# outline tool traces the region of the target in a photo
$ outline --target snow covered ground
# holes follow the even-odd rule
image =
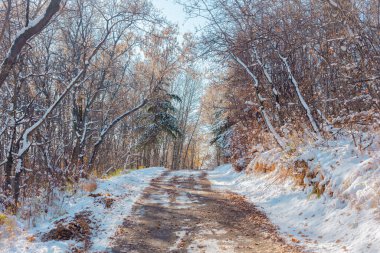
[[[84,192],[78,193],[71,198],[67,198],[63,203],[61,212],[63,214],[56,217],[51,217],[37,223],[37,226],[31,229],[26,229],[26,226],[20,222],[17,223],[17,228],[6,238],[0,238],[0,252],[14,253],[23,252],[43,253],[42,252],[51,253],[66,252],[78,243],[72,240],[64,241],[53,241],[41,242],[37,237],[35,241],[30,239],[32,235],[39,233],[44,233],[54,228],[54,222],[63,219],[72,219],[78,212],[87,211],[91,212],[90,220],[94,222],[97,227],[94,231],[96,233],[91,236],[92,246],[89,252],[98,252],[106,250],[110,240],[108,239],[115,234],[116,230],[122,223],[125,217],[129,215],[133,204],[140,196],[144,188],[147,187],[152,179],[160,175],[165,170],[162,168],[149,168],[135,171],[108,179],[100,180],[97,181],[97,189],[92,194],[100,194],[112,197],[115,200],[111,208],[105,208],[104,204],[98,201],[94,197],[88,196],[90,193]]]
[[[309,250],[313,252],[329,252],[380,253],[380,221],[379,206],[369,208],[368,203],[363,202],[364,208],[355,208],[357,205],[356,201],[349,202],[350,198],[341,198],[342,191],[336,196],[331,197],[324,194],[319,199],[315,194],[311,195],[309,189],[305,191],[298,187],[289,179],[280,182],[274,175],[276,171],[267,174],[243,173],[236,173],[229,164],[217,168],[209,173],[209,179],[213,184],[214,189],[229,190],[246,196],[248,200],[263,209],[274,224],[279,226],[280,231],[290,242],[292,237],[297,239]],[[380,190],[372,187],[376,179],[368,179],[368,175],[375,176],[375,172],[369,174],[362,171],[352,179],[353,183],[348,185],[354,189],[349,190],[349,194],[357,194],[354,199],[360,199],[360,195],[371,196],[370,191]],[[354,163],[351,159],[341,161],[346,167],[346,172],[340,171],[343,175],[337,174],[332,176],[333,187],[340,189],[338,181],[346,176],[350,178],[358,171],[352,166],[347,164],[369,164],[368,160]],[[328,157],[322,160],[326,163],[337,160]]]
[[[304,189],[295,185],[294,181],[279,176],[279,169],[266,174],[260,174],[253,171],[254,164],[259,162],[268,164],[275,163],[282,168],[291,159],[274,150],[262,153],[254,159],[248,167],[248,173],[236,173],[230,165],[223,165],[207,173],[213,188],[232,191],[243,195],[266,213],[273,223],[279,226],[280,231],[290,242],[299,240],[309,251],[317,252],[380,253],[380,247],[380,178],[379,171],[380,157],[376,146],[368,153],[359,153],[349,143],[337,142],[324,147],[320,146],[306,149],[296,158],[306,160],[311,170],[319,171],[324,176],[317,179],[326,181],[326,192],[319,197],[312,193],[311,186]],[[19,219],[14,221],[14,230],[6,237],[0,237],[0,252],[66,252],[74,246],[82,246],[74,240],[42,242],[37,236],[34,240],[32,236],[41,233],[45,233],[55,227],[54,222],[63,219],[70,220],[78,213],[84,211],[92,212],[90,218],[97,227],[91,237],[92,244],[90,252],[101,252],[108,248],[110,240],[125,217],[130,214],[133,203],[140,197],[143,190],[153,178],[157,177],[165,170],[162,168],[148,168],[111,178],[97,181],[97,189],[91,194],[111,197],[115,200],[111,208],[105,208],[104,204],[98,201],[87,192],[80,192],[69,198],[65,198],[58,216],[51,214],[37,221],[35,227],[27,229],[26,223]],[[170,178],[176,177],[187,178],[199,176],[201,171],[173,171]],[[179,195],[177,200],[185,208],[190,201],[186,195]],[[164,195],[157,199],[160,203],[169,197]],[[208,249],[213,252],[211,241]]]

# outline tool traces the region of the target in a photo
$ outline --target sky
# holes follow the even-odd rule
[[[162,12],[163,16],[164,16],[171,22],[178,25],[180,34],[182,35],[185,33],[190,32],[194,33],[196,31],[196,27],[198,27],[202,25],[202,20],[199,18],[186,19],[186,14],[183,9],[183,7],[179,4],[174,1],[176,0],[152,0],[153,5]]]

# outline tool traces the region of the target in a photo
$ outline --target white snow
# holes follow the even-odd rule
[[[55,227],[53,222],[66,218],[70,220],[78,213],[82,211],[88,211],[92,212],[90,219],[95,222],[95,226],[100,226],[92,231],[97,233],[92,235],[91,240],[93,244],[89,252],[99,252],[104,251],[109,247],[110,237],[114,236],[116,230],[122,223],[125,217],[129,215],[133,204],[141,195],[144,188],[147,187],[152,179],[160,175],[165,170],[162,168],[149,168],[130,172],[130,173],[108,179],[97,180],[97,189],[93,192],[94,194],[101,193],[115,199],[115,201],[111,208],[105,208],[103,204],[96,201],[96,198],[88,196],[88,192],[80,192],[70,198],[65,199],[63,203],[63,210],[61,210],[62,215],[51,217],[44,221],[37,222],[36,228],[27,229],[26,222],[23,224],[19,222],[13,234],[6,237],[0,237],[0,252],[10,252],[14,253],[29,252],[38,253],[47,252],[51,253],[66,252],[74,245],[76,245],[76,241],[55,241],[41,242],[37,237],[35,242],[29,242],[26,237],[40,233],[44,233]],[[0,230],[0,234],[5,231]]]
[[[371,157],[367,160],[353,159],[348,159],[347,152],[342,152],[340,156],[333,158],[326,153],[316,153],[317,159],[323,162],[322,167],[337,161],[342,162],[331,176],[333,182],[332,184],[339,196],[344,193],[338,184],[344,177],[352,178],[353,182],[347,190],[352,195],[351,199],[336,196],[332,197],[323,195],[319,198],[307,192],[298,187],[289,179],[282,181],[275,175],[276,171],[268,174],[248,173],[236,173],[230,165],[219,166],[208,174],[214,188],[222,190],[229,190],[244,195],[250,201],[263,210],[274,224],[279,226],[281,233],[289,240],[294,237],[300,240],[302,245],[312,252],[329,252],[378,253],[380,249],[380,206],[369,209],[365,202],[360,211],[354,199],[368,198],[372,194],[378,194],[380,187],[373,188],[380,178],[379,170],[372,169],[374,173],[357,173],[370,163]],[[261,159],[266,159],[273,154],[268,154]],[[305,155],[312,153],[313,149],[309,152],[305,152]]]

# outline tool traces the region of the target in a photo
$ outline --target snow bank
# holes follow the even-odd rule
[[[152,179],[160,175],[165,170],[162,168],[149,168],[136,171],[109,179],[101,180],[97,180],[97,190],[91,193],[106,194],[116,200],[111,208],[105,208],[103,204],[96,201],[94,197],[90,197],[88,193],[81,192],[72,197],[65,200],[63,204],[63,215],[56,217],[51,217],[43,222],[39,222],[35,228],[27,230],[23,224],[19,223],[18,228],[13,232],[14,234],[7,238],[0,238],[0,252],[32,252],[36,253],[49,252],[68,252],[71,247],[77,244],[75,241],[54,241],[42,242],[37,238],[33,243],[30,236],[40,233],[44,233],[54,228],[54,222],[63,219],[69,219],[74,217],[76,213],[83,211],[89,211],[93,214],[89,217],[95,224],[97,228],[93,230],[93,234],[91,240],[93,244],[89,252],[98,252],[105,251],[109,245],[109,238],[114,235],[119,225],[121,225],[125,217],[129,215],[134,202],[139,198],[144,188],[147,187]]]
[[[274,224],[278,225],[281,233],[289,240],[294,237],[300,240],[307,249],[313,252],[349,252],[378,253],[380,249],[380,211],[379,207],[368,209],[356,209],[347,201],[336,196],[331,197],[325,194],[318,198],[293,183],[289,178],[280,180],[275,175],[276,171],[266,174],[249,174],[235,172],[229,164],[217,168],[209,173],[209,180],[213,183],[213,187],[222,190],[229,190],[246,196],[248,200],[255,204],[265,212]],[[347,152],[342,152],[336,158],[333,151],[330,158],[326,153],[317,153],[316,156],[325,166],[339,160],[341,165],[346,167],[346,171],[342,168],[336,169],[336,173],[331,173],[332,186],[341,189],[338,185],[345,177],[351,178],[357,171],[357,166],[368,166],[371,160],[361,160],[364,158],[348,159]],[[355,183],[345,190],[358,197],[370,195],[366,191],[377,190],[371,188],[373,181],[369,176],[376,176],[374,171],[361,173],[352,179]],[[367,159],[377,159],[372,157]],[[306,151],[305,156],[309,155]]]

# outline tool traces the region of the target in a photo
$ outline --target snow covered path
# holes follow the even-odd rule
[[[152,181],[150,186],[146,188],[142,197],[135,204],[129,217],[126,218],[114,237],[110,252],[153,252],[157,253],[178,252],[203,252],[208,253],[231,252],[248,253],[255,252],[267,253],[285,252],[300,252],[300,249],[287,245],[282,238],[278,235],[276,227],[272,225],[265,215],[239,195],[227,192],[221,192],[213,190],[205,172],[189,171],[167,171]]]

